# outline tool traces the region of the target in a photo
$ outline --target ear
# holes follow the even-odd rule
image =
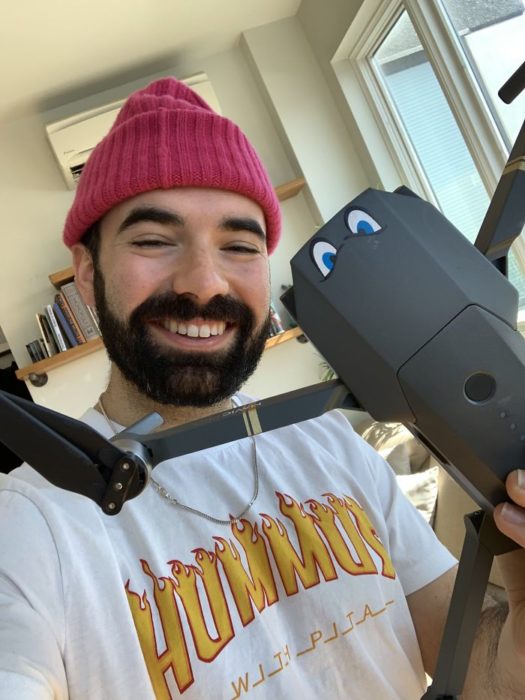
[[[71,249],[73,260],[73,265],[75,276],[75,282],[85,303],[94,307],[95,303],[93,279],[94,275],[94,267],[91,254],[87,248],[82,243],[77,243]]]

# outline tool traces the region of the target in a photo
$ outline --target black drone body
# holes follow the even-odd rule
[[[331,219],[292,259],[293,289],[283,300],[304,331],[359,402],[378,421],[401,421],[424,442],[481,507],[489,510],[506,498],[504,480],[509,471],[525,461],[525,342],[517,329],[518,293],[505,277],[433,206],[402,188],[394,193],[366,190]]]

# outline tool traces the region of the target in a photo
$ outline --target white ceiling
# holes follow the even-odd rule
[[[0,63],[2,67],[0,111],[0,120],[14,118],[33,106],[52,101],[55,96],[70,93],[75,98],[74,91],[89,86],[96,92],[95,86],[110,87],[113,81],[125,82],[183,62],[198,60],[234,46],[243,30],[295,15],[301,0],[46,0],[17,0],[10,3],[0,26]]]

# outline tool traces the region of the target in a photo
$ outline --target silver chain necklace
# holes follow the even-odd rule
[[[226,519],[217,518],[205,512],[187,505],[179,501],[172,495],[152,477],[150,475],[150,480],[157,492],[164,498],[173,505],[193,514],[199,516],[217,524],[224,525],[230,525],[235,523],[243,517],[251,507],[257,498],[259,490],[259,474],[256,441],[254,437],[250,435],[253,446],[253,460],[252,465],[254,477],[254,488],[252,496],[249,502],[242,511],[237,516]],[[102,397],[99,397],[97,404],[100,409],[100,411],[114,435],[119,434],[120,430],[107,414],[102,401]]]

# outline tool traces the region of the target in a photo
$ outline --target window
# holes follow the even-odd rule
[[[442,6],[473,74],[482,92],[487,105],[509,150],[517,136],[525,115],[525,94],[521,95],[508,106],[496,97],[499,89],[524,60],[523,41],[525,34],[525,3],[521,0],[492,0],[492,2],[476,3],[466,0],[442,0]]]
[[[400,15],[377,49],[370,57],[371,63],[379,74],[395,106],[397,114],[422,168],[437,204],[450,221],[473,242],[476,236],[489,202],[488,195],[424,49],[422,47],[410,18],[405,9]]]
[[[476,4],[467,0],[433,0],[423,3],[412,0],[383,2],[369,0],[368,5],[376,4],[376,14],[369,17],[352,52],[351,59],[380,131],[388,144],[399,179],[440,208],[450,221],[471,241],[475,240],[494,189],[525,114],[525,94],[520,95],[511,105],[505,105],[497,96],[497,91],[523,60],[522,39],[525,35],[525,6],[523,0],[496,0]],[[509,260],[509,278],[520,294],[520,309],[525,315],[525,243],[520,238],[514,245]]]

